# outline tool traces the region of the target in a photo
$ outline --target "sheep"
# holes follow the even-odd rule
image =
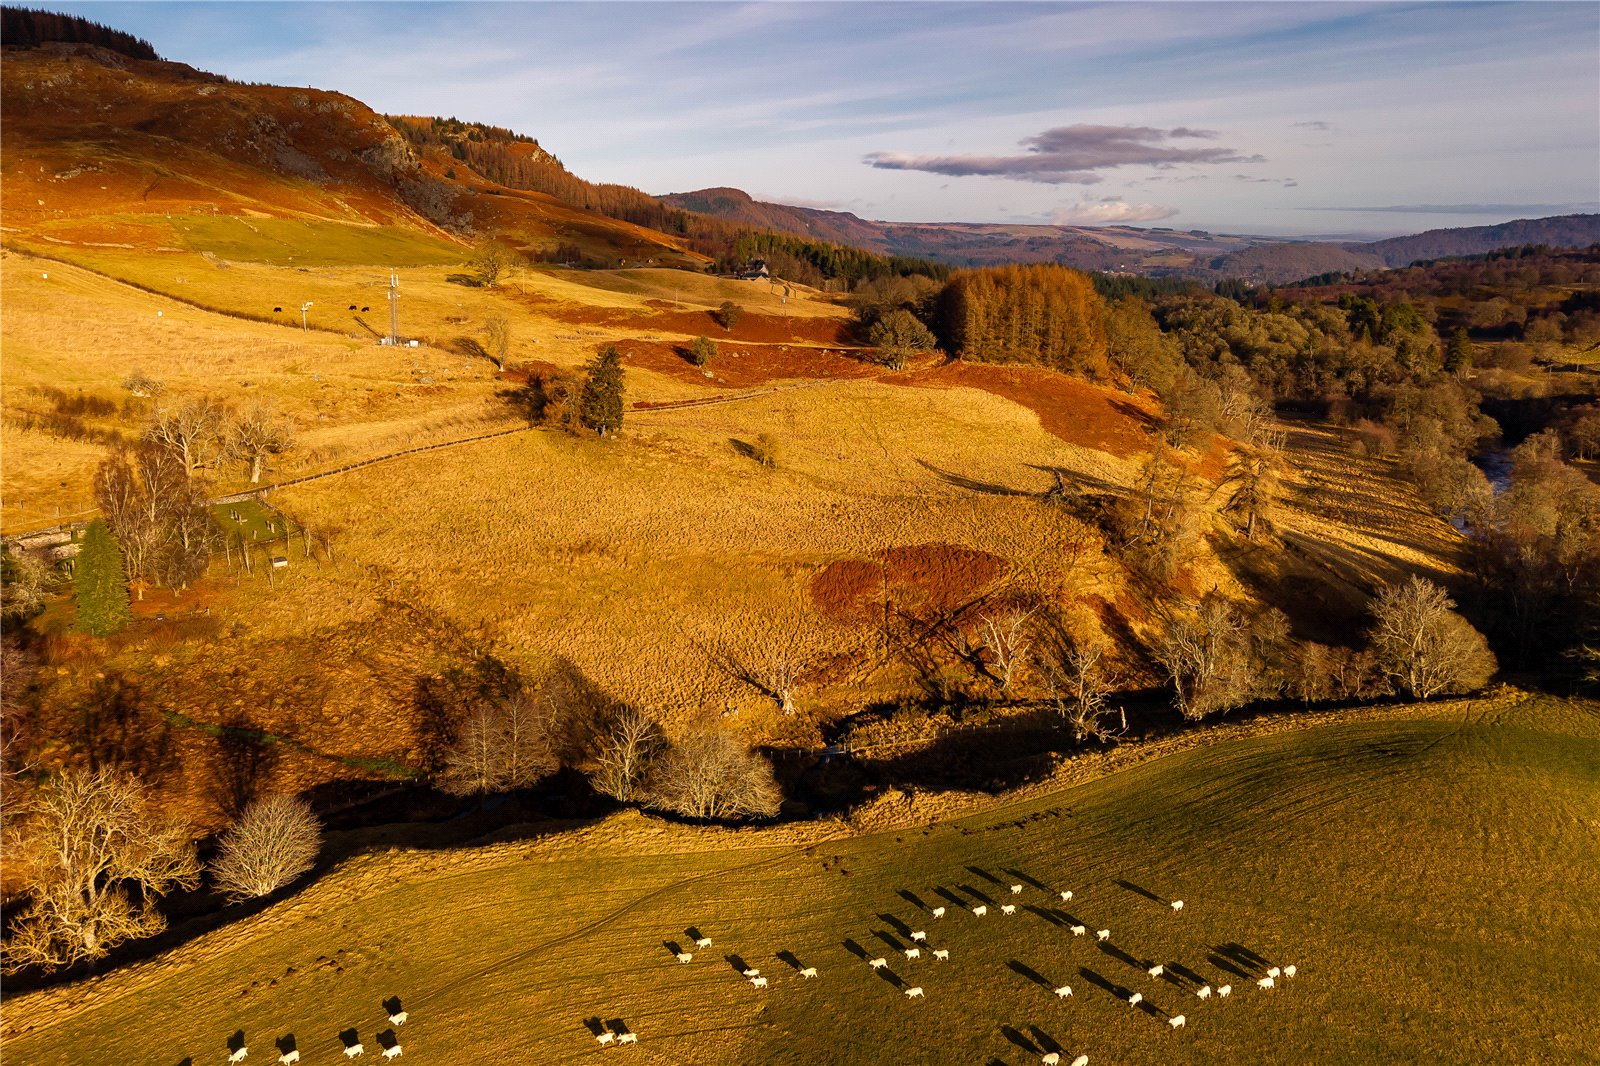
[[[631,1032],[620,1035],[617,1041],[618,1045],[629,1044],[637,1045],[637,1034]]]
[[[1226,998],[1230,996],[1232,991],[1231,984],[1220,986],[1217,990],[1217,994],[1219,998]]]
[[[751,978],[750,982],[753,987],[759,989],[764,989],[768,987],[768,978],[759,976]]]
[[[915,986],[906,990],[904,994],[908,999],[913,998],[925,998],[922,986]]]
[[[1282,975],[1279,967],[1274,966],[1267,970],[1267,976],[1271,978],[1276,978]]]
[[[1070,1066],[1088,1066],[1089,1060],[1087,1054],[1083,1054],[1074,1059]]]
[[[708,937],[699,937],[694,942],[696,947],[702,949],[710,948],[712,945],[712,940]]]
[[[1070,890],[1063,890],[1059,893],[1060,899],[1064,902],[1071,901],[1073,897],[1073,892]]]
[[[248,1055],[248,1050],[246,1046],[241,1045],[238,1049],[233,1051],[229,1057],[229,1063],[241,1063]]]
[[[678,952],[675,957],[680,964],[687,964],[691,962],[693,957],[692,953],[688,952]]]
[[[1051,1052],[1042,1056],[1041,1062],[1046,1066],[1058,1066],[1060,1059],[1059,1053],[1055,1052]]]
[[[343,1050],[346,1057],[352,1059],[360,1056],[364,1054],[364,1048],[363,1043],[358,1043],[348,1046]]]
[[[921,958],[921,952],[920,948],[909,948],[904,951],[905,956],[907,960],[916,960]]]
[[[1186,1016],[1181,1014],[1172,1018],[1168,1019],[1169,1026],[1174,1029],[1180,1028],[1186,1026]]]
[[[1071,933],[1076,937],[1085,935],[1087,931],[1085,925],[1071,925]]]
[[[800,977],[808,979],[817,977],[817,969],[814,967],[806,967],[800,971]]]
[[[743,976],[754,979],[760,975],[760,971],[755,968],[747,968],[742,971]]]
[[[887,965],[887,959],[883,957],[878,957],[869,961],[869,966],[875,969],[884,969]]]
[[[1290,965],[1283,968],[1283,976],[1286,978],[1292,978],[1297,974],[1297,969],[1295,965]]]
[[[1209,985],[1205,985],[1198,989],[1195,993],[1198,999],[1203,1000],[1210,998],[1212,994],[1212,990]]]
[[[1105,941],[1109,939],[1111,934],[1110,929],[1101,929],[1097,931],[1097,939],[1100,941]]]
[[[1068,986],[1064,985],[1054,989],[1054,995],[1059,999],[1064,999],[1072,996],[1072,989]]]
[[[1135,992],[1129,996],[1127,1003],[1132,1007],[1135,1007],[1144,1000],[1141,993]]]
[[[948,961],[949,957],[949,953],[948,949],[935,949],[933,952],[934,959],[940,961]]]
[[[1147,971],[1148,975],[1153,979],[1161,977],[1164,972],[1164,965],[1157,964],[1150,967]]]
[[[946,914],[946,909],[943,905],[932,909],[932,916],[936,919],[941,919]]]
[[[370,306],[363,306],[360,310],[364,313],[370,311]]]
[[[408,1018],[408,1012],[402,1010],[388,1015],[389,1020],[392,1025],[398,1027],[403,1025]]]
[[[615,1038],[615,1034],[609,1030],[596,1035],[597,1042],[603,1047],[612,1044]]]
[[[300,1058],[300,1053],[298,1049],[296,1049],[281,1053],[279,1061],[282,1066],[293,1066],[299,1062]]]
[[[972,912],[974,915],[979,917],[986,916],[988,909],[986,905],[979,905],[972,908]]]
[[[357,305],[352,304],[348,306],[348,310],[353,311],[357,310]]]
[[[1181,912],[1184,907],[1184,900],[1173,900],[1170,905],[1171,909],[1176,913]]]
[[[282,313],[282,306],[275,306],[273,309],[274,313]]]
[[[918,942],[926,942],[927,938],[927,935],[925,931],[915,931],[911,933],[911,940]]]
[[[1274,977],[1268,976],[1257,981],[1258,987],[1264,990],[1271,989],[1275,987]]]
[[[1023,890],[1023,885],[1019,884],[1013,884],[1009,886],[1011,894],[1016,895],[1020,895]]]
[[[402,1056],[402,1046],[397,1043],[384,1050],[382,1057],[386,1059],[393,1059]]]
[[[1005,904],[1001,906],[1001,910],[1004,915],[1014,915],[1017,909],[1015,905],[1009,904]]]

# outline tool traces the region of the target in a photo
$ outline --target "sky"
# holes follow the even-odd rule
[[[656,194],[730,185],[761,199],[899,221],[1155,225],[1233,233],[1379,235],[1600,209],[1600,5],[1592,2],[1434,3],[1009,3],[347,2],[33,3],[144,36],[165,57],[240,80],[339,90],[384,113],[452,115],[529,133],[581,178],[632,185]]]

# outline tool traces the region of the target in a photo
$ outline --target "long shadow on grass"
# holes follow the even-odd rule
[[[859,959],[865,960],[869,957],[866,949],[853,939],[846,939],[842,945],[844,948]]]
[[[1054,909],[1045,908],[1030,904],[1024,904],[1022,909],[1037,916],[1055,926],[1060,927],[1066,924]]]
[[[926,911],[931,909],[929,905],[922,900],[917,894],[907,889],[898,889],[897,894],[909,903],[920,910]]]
[[[281,1056],[285,1056],[297,1050],[297,1040],[295,1035],[291,1032],[274,1039],[274,1046],[279,1052]]]
[[[981,903],[988,905],[994,905],[996,901],[980,890],[966,884],[961,884],[956,886],[960,890],[966,893]]]
[[[1045,1053],[1030,1038],[1017,1028],[1009,1025],[1002,1025],[1000,1030],[1007,1040],[1019,1048],[1028,1053],[1036,1056]]]
[[[1051,989],[1055,987],[1049,980],[1026,964],[1013,958],[1007,962],[1007,968],[1042,988]]]
[[[1122,949],[1117,947],[1109,941],[1098,941],[1096,947],[1103,953],[1137,970],[1146,970],[1150,964],[1133,956]]]
[[[1037,1025],[1029,1025],[1028,1031],[1034,1043],[1040,1047],[1044,1053],[1061,1053],[1064,1049],[1060,1043]]]
[[[881,921],[893,928],[900,936],[909,937],[913,931],[910,926],[896,916],[886,913],[880,913],[875,916]]]
[[[1105,991],[1115,999],[1125,1004],[1133,990],[1119,984],[1093,970],[1086,967],[1079,967],[1079,973],[1084,979]]]
[[[1016,868],[1003,868],[1002,872],[1012,877],[1017,881],[1033,887],[1041,891],[1049,892],[1051,891],[1047,885]]]
[[[1113,883],[1126,890],[1142,896],[1149,900],[1160,904],[1164,907],[1168,906],[1168,901],[1153,892],[1125,879],[1118,879]]]

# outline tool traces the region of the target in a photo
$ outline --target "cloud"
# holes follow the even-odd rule
[[[990,176],[1048,184],[1095,184],[1104,179],[1096,172],[1126,166],[1172,167],[1179,164],[1254,163],[1264,159],[1224,147],[1176,147],[1165,142],[1183,139],[1215,139],[1217,132],[1183,127],[1167,130],[1150,127],[1078,124],[1050,129],[1018,142],[1028,151],[1021,155],[918,155],[900,152],[873,152],[863,160],[877,169],[921,171],[952,176]]]
[[[1058,209],[1051,214],[1052,223],[1058,225],[1094,225],[1152,221],[1169,218],[1179,213],[1176,208],[1146,203],[1132,204],[1126,203],[1116,196],[1097,199],[1085,198],[1076,203]]]
[[[1584,203],[1529,204],[1505,203],[1429,204],[1369,206],[1328,206],[1299,208],[1303,210],[1369,213],[1435,214],[1458,215],[1538,215],[1594,212],[1600,209],[1600,203],[1592,201]]]
[[[1294,122],[1291,127],[1327,132],[1332,132],[1335,128],[1331,123],[1320,120]]]
[[[1288,188],[1298,187],[1297,179],[1289,178],[1263,177],[1251,176],[1242,174],[1236,174],[1232,177],[1238,182],[1276,184]]]

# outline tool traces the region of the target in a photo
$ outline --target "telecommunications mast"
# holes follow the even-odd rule
[[[390,316],[390,324],[389,345],[396,345],[400,343],[398,335],[398,273],[392,273],[388,293]]]

